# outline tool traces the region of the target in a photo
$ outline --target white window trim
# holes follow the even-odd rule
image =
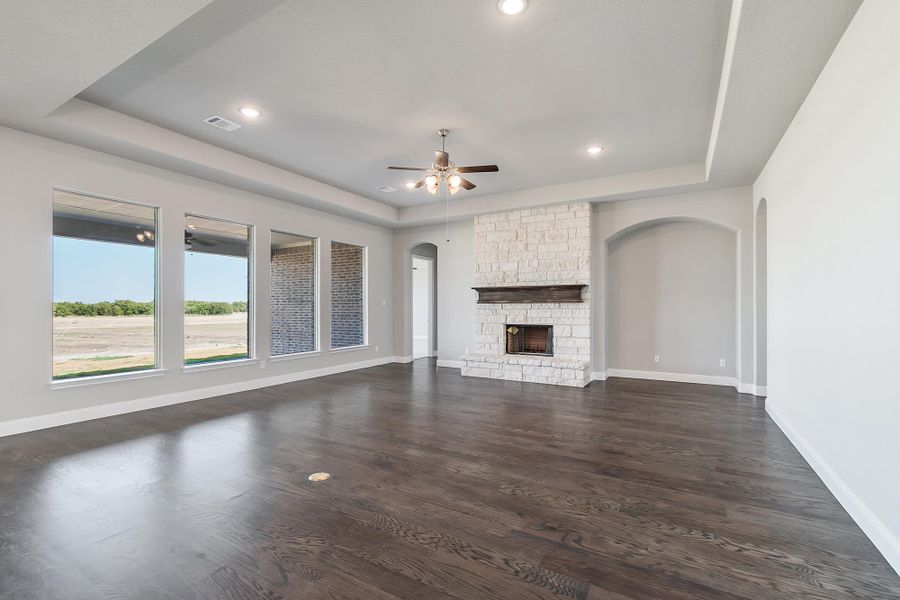
[[[269,229],[269,313],[270,317],[268,347],[269,361],[276,361],[283,359],[301,358],[321,354],[322,349],[321,342],[321,289],[321,237],[313,236],[275,229]],[[300,237],[312,240],[314,254],[313,258],[314,312],[313,316],[314,322],[314,349],[309,351],[295,353],[271,355],[272,338],[271,329],[271,259],[272,233],[278,233]]]
[[[82,386],[108,382],[157,376],[165,373],[166,369],[163,361],[162,328],[162,303],[160,302],[162,285],[160,251],[162,245],[161,216],[162,211],[161,207],[147,203],[60,186],[52,186],[50,197],[51,264],[50,273],[51,304],[50,377],[49,385],[52,389],[72,387],[78,387],[80,381]],[[79,195],[153,209],[155,234],[154,248],[154,366],[149,369],[104,375],[75,377],[66,379],[53,379],[54,346],[53,341],[53,284],[56,265],[52,250],[53,238],[53,217],[55,210],[55,195],[56,191]]]
[[[260,364],[260,358],[251,357],[251,358],[236,359],[186,365],[181,368],[184,373],[189,373],[223,369],[233,367],[247,366]]]
[[[358,345],[342,347],[335,347],[331,346],[331,332],[329,329],[329,352],[334,353],[346,351],[363,350],[369,348],[369,337],[368,328],[369,314],[368,289],[369,285],[368,272],[368,261],[369,249],[367,245],[360,244],[352,242],[346,242],[331,239],[329,243],[335,243],[354,246],[362,249],[362,277],[363,281],[362,290],[362,295],[363,313],[362,317],[363,335],[363,343]],[[329,275],[333,278],[333,274],[329,268]],[[329,250],[329,257],[331,258],[330,248]],[[329,311],[331,317],[330,306]],[[331,327],[331,319],[329,323]]]
[[[280,362],[313,357],[320,356],[323,354],[321,350],[314,350],[310,351],[270,356],[268,360],[270,362]]]
[[[369,344],[361,344],[363,345],[347,346],[348,347],[331,348],[328,353],[336,354],[348,352],[367,350],[371,348]]]
[[[50,389],[60,389],[102,384],[120,381],[124,381],[156,377],[166,375],[167,369],[157,368],[153,369],[149,369],[102,375],[76,377],[65,379],[54,380],[49,383]]]
[[[256,270],[255,261],[257,255],[255,245],[256,238],[254,225],[238,220],[208,216],[196,213],[185,211],[182,216],[182,227],[185,227],[184,222],[189,216],[245,226],[248,230],[248,320],[247,340],[248,358],[206,363],[185,364],[185,356],[187,352],[184,333],[185,317],[184,307],[187,301],[183,290],[181,315],[182,321],[182,354],[181,359],[183,372],[206,370],[199,367],[218,367],[224,364],[244,363],[259,360],[256,345]],[[182,253],[182,290],[186,289],[184,283],[185,275],[186,249]]]

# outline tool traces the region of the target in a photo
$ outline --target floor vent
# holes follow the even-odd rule
[[[241,125],[232,121],[223,118],[219,116],[212,116],[204,120],[204,122],[224,130],[227,131],[233,131],[242,127]]]

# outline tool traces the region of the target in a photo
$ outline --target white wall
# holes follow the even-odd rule
[[[394,296],[396,300],[394,308],[394,355],[406,357],[412,356],[411,297],[411,249],[424,242],[437,245],[437,357],[440,364],[458,364],[462,355],[470,348],[474,347],[473,327],[476,295],[471,288],[474,284],[474,228],[473,219],[450,223],[450,243],[446,242],[446,231],[443,225],[439,225],[400,230],[395,233],[394,246],[394,270],[405,275],[395,279]]]
[[[677,222],[703,223],[727,230],[734,244],[734,306],[735,322],[731,325],[734,332],[734,359],[726,364],[733,364],[734,370],[727,375],[717,368],[715,376],[704,372],[691,373],[700,381],[717,382],[707,377],[733,378],[742,391],[753,392],[754,373],[753,267],[753,218],[752,193],[750,187],[738,187],[602,203],[594,205],[592,225],[593,281],[597,282],[593,299],[595,315],[594,324],[593,369],[601,377],[610,366],[607,354],[607,298],[609,283],[606,275],[608,244],[620,236],[655,224]],[[664,369],[656,368],[651,370],[665,373]]]
[[[608,243],[606,295],[607,299],[606,337],[608,369],[619,369],[733,377],[736,343],[736,264],[734,231],[697,222],[662,222],[632,230]]]
[[[167,402],[205,396],[204,389],[216,393],[297,377],[300,372],[326,372],[347,364],[389,362],[392,353],[393,235],[390,230],[345,219],[40,137],[0,127],[0,163],[2,170],[0,217],[5,232],[0,238],[0,251],[4,257],[0,306],[4,343],[0,345],[0,379],[3,385],[0,406],[0,434],[35,425],[32,420],[3,426],[3,422],[92,407],[92,411],[78,413],[85,418],[114,412],[114,408],[95,408],[132,400],[131,408],[148,405],[143,399],[163,396]],[[268,358],[268,320],[269,228],[321,238],[321,292],[323,342],[328,343],[330,239],[368,246],[369,276],[369,349],[331,353],[325,347],[319,356],[283,361],[261,361],[257,364],[194,372],[182,372],[183,215],[186,211],[255,225],[256,328],[255,340],[259,358]],[[51,255],[53,186],[160,206],[160,277],[161,360],[166,371],[162,376],[62,389],[51,389]]]
[[[755,231],[755,328],[756,336],[755,343],[756,347],[755,352],[756,362],[755,366],[756,378],[756,385],[759,395],[766,395],[767,343],[767,212],[767,206],[765,201],[761,201],[756,208]]]
[[[900,392],[897,376],[900,351],[900,83],[900,3],[895,0],[865,0],[754,187],[755,198],[767,200],[768,240],[768,410],[896,570],[900,571]]]

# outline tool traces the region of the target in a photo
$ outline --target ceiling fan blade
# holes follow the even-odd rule
[[[449,166],[449,153],[441,150],[435,150],[435,158],[434,163],[439,167],[443,167],[445,168]]]
[[[498,172],[500,168],[496,165],[481,165],[477,166],[473,166],[457,167],[456,170],[460,173],[468,173],[491,172]]]
[[[389,166],[388,169],[399,170],[425,171],[431,170],[430,168],[424,167],[416,167],[396,166]]]
[[[460,184],[464,189],[469,190],[473,189],[477,186],[476,185],[470,181],[462,177],[460,177]]]

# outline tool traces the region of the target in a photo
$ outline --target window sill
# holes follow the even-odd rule
[[[328,351],[331,353],[339,353],[359,351],[371,349],[369,344],[365,344],[363,345],[352,346],[336,348],[332,348]]]
[[[49,385],[51,389],[60,389],[100,384],[120,381],[124,381],[162,376],[167,372],[167,370],[158,368],[138,371],[74,378],[50,381]]]
[[[268,359],[269,363],[273,363],[313,357],[322,355],[322,350],[314,350],[310,351],[273,356]]]
[[[259,364],[259,358],[248,358],[246,359],[238,359],[225,361],[205,363],[201,363],[183,366],[182,369],[184,373],[189,373],[214,370],[234,367],[254,365]]]

